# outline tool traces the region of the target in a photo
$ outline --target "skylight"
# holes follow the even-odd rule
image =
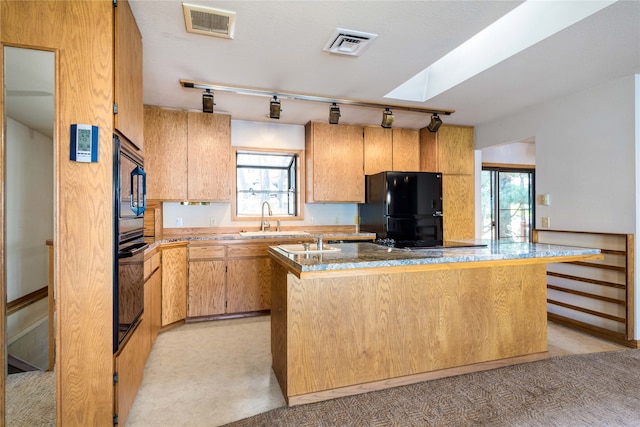
[[[614,3],[618,0],[578,1],[552,1],[528,0],[495,22],[389,93],[384,97],[402,100],[424,102],[455,86],[566,28]]]

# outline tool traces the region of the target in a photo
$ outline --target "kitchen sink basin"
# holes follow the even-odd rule
[[[301,244],[287,244],[276,246],[288,253],[295,254],[320,253],[333,252],[337,252],[341,249],[333,246],[324,245],[322,250],[317,249],[317,245],[313,244],[309,244],[308,249],[305,248],[305,245]]]
[[[309,235],[309,233],[301,231],[243,231],[238,233],[242,236],[263,236],[276,237],[280,236],[303,235]]]

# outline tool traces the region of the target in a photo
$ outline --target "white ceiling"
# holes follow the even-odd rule
[[[129,0],[143,38],[144,104],[201,111],[201,90],[181,88],[180,79],[338,98],[456,110],[453,115],[441,117],[445,123],[476,125],[493,120],[530,106],[620,77],[640,72],[640,0],[621,0],[423,103],[384,99],[385,95],[519,5],[521,1],[362,1],[193,1],[189,3],[234,11],[237,15],[234,40],[186,33],[181,0]],[[231,113],[234,119],[304,125],[309,120],[327,121],[329,104],[283,99],[280,120],[267,119],[268,98],[215,92],[216,111]],[[361,57],[338,56],[321,50],[337,27],[378,34],[377,38]],[[342,105],[340,123],[380,125],[382,110]],[[395,127],[422,128],[430,121],[426,114],[395,111]],[[7,114],[24,123],[36,120],[33,110],[11,112],[11,99],[7,96]],[[31,77],[36,91],[37,77]]]
[[[144,58],[144,100],[145,104],[197,110],[201,108],[201,90],[181,88],[180,79],[332,97],[457,110],[452,116],[442,118],[445,123],[475,125],[510,114],[525,107],[640,71],[640,1],[620,1],[510,58],[424,103],[413,103],[384,99],[386,94],[519,5],[518,1],[196,1],[190,3],[237,12],[235,36],[232,40],[186,33],[181,1],[129,0],[143,38]],[[277,122],[266,117],[268,98],[217,92],[215,96],[216,111],[230,112],[234,119]],[[378,34],[377,38],[360,57],[337,56],[321,50],[337,27]],[[303,124],[310,120],[327,121],[328,104],[283,99],[280,123]],[[380,124],[381,110],[343,106],[340,123]],[[428,122],[428,115],[395,111],[395,127],[423,128]]]

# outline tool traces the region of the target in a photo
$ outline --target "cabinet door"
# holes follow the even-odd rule
[[[151,347],[154,343],[162,324],[162,308],[162,278],[161,269],[157,269],[147,280],[145,284],[145,308],[144,317],[148,324]],[[149,295],[147,298],[147,292]]]
[[[189,261],[189,280],[188,303],[188,317],[194,317],[221,314],[225,312],[225,270],[226,266],[224,260],[199,260],[199,261]]]
[[[228,272],[227,275],[227,313],[235,313],[264,310],[270,309],[270,291],[271,269],[271,260],[267,257],[260,257],[258,258],[234,259],[227,259]]]
[[[306,149],[308,171],[307,176],[307,202],[324,202],[355,203],[364,202],[363,127],[354,125],[335,125],[312,122],[310,130],[307,134]]]
[[[162,250],[162,326],[164,326],[186,318],[187,304],[187,247],[181,247],[168,248]]]
[[[474,174],[474,127],[464,126],[442,125],[437,133],[437,137],[439,172],[446,174]]]
[[[364,175],[370,175],[380,172],[393,170],[393,130],[380,127],[364,127]]]
[[[232,175],[231,162],[230,115],[188,112],[188,199],[199,201],[231,201],[231,179]]]
[[[444,240],[469,239],[475,239],[474,186],[474,179],[473,175],[451,175],[443,174],[443,232]]]
[[[115,88],[114,97],[119,110],[115,116],[115,128],[119,131],[130,141],[140,149],[143,150],[143,75],[142,52],[142,38],[129,4],[126,0],[118,0],[118,7],[114,8],[115,18]]]
[[[143,318],[126,343],[124,347],[115,358],[115,372],[118,376],[118,381],[116,384],[116,395],[114,411],[117,416],[120,424],[125,425],[128,416],[144,374],[144,368],[150,348],[149,339],[147,332],[146,318]]]
[[[392,170],[396,171],[415,172],[420,171],[420,147],[419,130],[394,128],[393,131],[393,155]]]
[[[187,199],[187,115],[185,111],[172,110],[155,107],[144,106],[144,124],[145,146],[144,154],[145,162],[145,170],[147,174],[147,199],[152,200],[182,201]]]

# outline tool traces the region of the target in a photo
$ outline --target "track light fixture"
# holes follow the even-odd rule
[[[203,113],[213,113],[215,103],[214,102],[214,94],[209,90],[211,89],[206,89],[202,96],[203,109]]]
[[[438,117],[438,114],[434,113],[433,114],[430,122],[427,126],[427,129],[431,132],[437,132],[439,128],[442,124],[442,120]]]
[[[381,126],[384,128],[391,128],[393,123],[394,117],[392,113],[388,107],[383,111],[382,121]]]
[[[336,103],[335,102],[330,106],[329,113],[329,123],[332,124],[338,124],[340,116],[340,110]]]
[[[269,118],[274,119],[278,119],[280,118],[281,106],[280,102],[277,97],[274,94],[273,98],[270,103],[270,107]]]

